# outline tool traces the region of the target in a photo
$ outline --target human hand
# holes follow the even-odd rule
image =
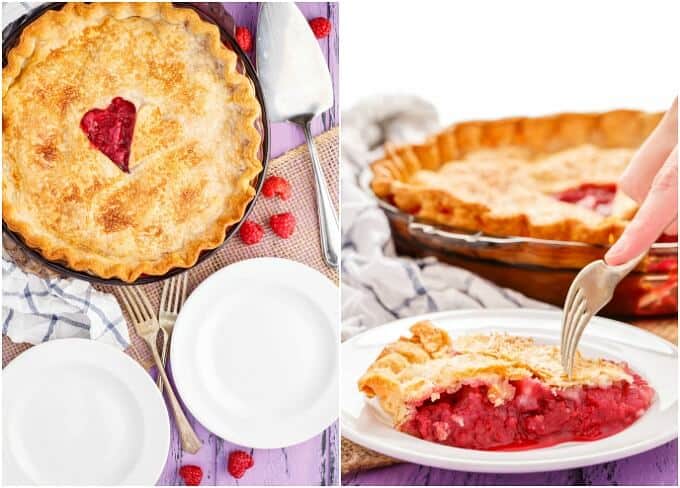
[[[639,209],[620,237],[605,255],[605,261],[611,265],[623,264],[644,252],[657,240],[662,233],[677,235],[678,167],[678,99],[676,98],[669,110],[632,159],[619,182],[621,190],[640,204]]]

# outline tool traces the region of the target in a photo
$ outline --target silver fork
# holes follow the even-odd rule
[[[176,321],[179,311],[183,304],[186,298],[188,271],[178,275],[174,276],[170,279],[165,281],[162,291],[158,319],[162,338],[161,361],[164,368],[167,361],[167,355],[174,325]],[[163,392],[163,383],[160,374],[157,381],[159,389]]]
[[[147,296],[142,290],[132,287],[120,287],[120,296],[131,318],[136,331],[145,341],[149,346],[165,387],[165,391],[175,418],[183,450],[193,454],[201,448],[201,443],[188,421],[181,408],[163,367],[157,349],[156,341],[159,330],[159,325]]]
[[[582,334],[590,319],[610,301],[619,282],[634,269],[647,253],[645,252],[632,260],[621,265],[613,266],[608,265],[602,260],[595,261],[585,266],[577,275],[569,288],[565,302],[562,319],[561,338],[561,354],[562,364],[567,373],[571,378],[577,347]]]

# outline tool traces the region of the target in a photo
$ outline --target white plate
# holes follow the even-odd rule
[[[595,317],[586,329],[579,347],[582,352],[589,355],[627,361],[634,370],[643,376],[656,391],[656,397],[651,407],[637,422],[616,435],[593,442],[570,442],[551,447],[525,451],[499,452],[463,449],[440,445],[398,432],[391,427],[386,414],[366,401],[364,395],[357,390],[356,382],[384,346],[402,335],[409,335],[408,328],[418,320],[429,319],[455,336],[471,332],[485,332],[498,331],[534,337],[542,343],[559,344],[561,313],[553,311],[511,309],[507,310],[481,310],[445,312],[400,320],[368,331],[345,342],[341,348],[343,370],[341,381],[342,408],[341,413],[342,435],[357,443],[379,452],[407,461],[441,468],[475,472],[504,473],[536,472],[580,467],[615,460],[651,449],[677,437],[677,349],[668,342],[646,331],[612,320]]]
[[[318,272],[297,262],[275,258],[258,258],[232,264],[209,277],[188,298],[176,322],[171,345],[171,367],[179,393],[189,410],[207,429],[232,442],[255,448],[278,448],[301,442],[319,433],[338,417],[338,290],[328,279]]]
[[[50,485],[153,485],[158,480],[166,461],[170,443],[170,426],[166,408],[159,391],[149,374],[129,356],[108,345],[85,339],[59,339],[36,346],[23,353],[9,364],[2,373],[3,393],[3,485],[31,484]]]

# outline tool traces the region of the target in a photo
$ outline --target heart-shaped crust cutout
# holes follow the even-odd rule
[[[106,109],[93,109],[84,114],[79,125],[90,141],[92,145],[105,155],[124,172],[129,173],[129,161],[136,116],[136,109],[134,104],[120,97],[115,97]]]

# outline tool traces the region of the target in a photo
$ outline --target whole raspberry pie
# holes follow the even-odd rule
[[[636,204],[616,188],[618,180],[636,149],[659,122],[662,114],[620,110],[601,114],[564,114],[539,118],[516,118],[493,121],[468,122],[455,125],[432,137],[422,144],[397,147],[386,145],[386,157],[373,163],[372,189],[377,195],[412,215],[441,224],[470,231],[502,236],[519,236],[607,245],[619,236],[637,209]]]
[[[369,397],[377,397],[383,410],[390,415],[397,429],[426,440],[457,447],[488,450],[530,449],[571,441],[590,441],[613,435],[635,422],[649,407],[655,391],[639,376],[623,364],[601,359],[586,359],[578,353],[572,378],[563,373],[558,347],[538,344],[530,338],[499,334],[462,336],[452,340],[447,332],[426,321],[411,326],[412,337],[402,338],[386,347],[359,380],[359,389]]]
[[[255,191],[251,183],[263,169],[258,156],[261,138],[254,125],[261,112],[251,81],[237,70],[237,55],[221,43],[219,28],[200,19],[195,11],[166,4],[142,3],[118,4],[66,4],[60,11],[48,10],[24,30],[16,47],[10,50],[3,74],[3,217],[8,226],[49,260],[65,262],[70,268],[133,282],[141,275],[162,275],[172,268],[193,266],[202,250],[213,249],[223,242],[227,228],[240,220]]]

